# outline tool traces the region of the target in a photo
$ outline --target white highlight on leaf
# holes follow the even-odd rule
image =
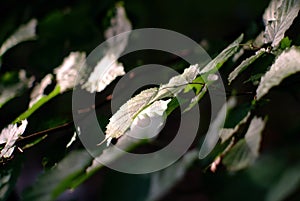
[[[233,97],[234,98],[230,98],[222,107],[218,113],[214,120],[211,124],[205,138],[200,150],[199,154],[199,158],[202,159],[206,157],[213,149],[217,143],[220,137],[219,134],[220,130],[222,127],[225,121],[227,111],[233,108],[236,104],[237,100]]]
[[[105,54],[102,59],[98,62],[90,76],[87,81],[82,87],[83,88],[92,93],[96,92],[100,92],[106,88],[106,86],[110,84],[116,77],[124,75],[125,73],[123,65],[117,61],[120,55],[124,50],[128,43],[129,33],[118,36],[117,35],[122,33],[131,31],[132,29],[131,23],[127,20],[125,9],[120,5],[116,5],[116,16],[111,19],[111,26],[105,32],[105,37],[107,40],[108,46]]]
[[[264,35],[265,39],[265,43],[272,43],[273,48],[274,47],[278,46],[280,42],[284,37],[285,32],[287,31],[292,24],[294,19],[296,18],[300,9],[300,1],[298,0],[272,0],[270,3],[263,16],[263,18],[265,25],[265,33]]]
[[[145,107],[149,105],[151,102],[153,98],[157,93],[158,88],[151,88],[146,90],[145,90],[131,99],[129,100],[123,105],[121,107],[110,119],[110,121],[106,128],[106,134],[105,139],[104,141],[110,138],[117,138],[123,135],[130,127],[134,120],[141,111],[145,109]]]
[[[155,137],[161,130],[163,127],[166,119],[165,112],[171,99],[167,99],[169,100],[162,100],[156,101],[148,107],[140,112],[136,118],[133,121],[130,127],[130,129],[124,134],[133,137],[137,139],[147,139]]]
[[[117,4],[116,9],[116,15],[115,17],[111,19],[111,25],[105,32],[105,37],[106,39],[110,39],[112,40],[108,40],[109,48],[112,53],[113,51],[115,55],[119,56],[124,50],[128,42],[128,35],[126,35],[126,34],[121,37],[113,37],[116,36],[122,33],[127,32],[132,30],[132,26],[130,22],[127,18],[125,10],[123,6]]]
[[[271,88],[280,84],[283,79],[287,77],[300,71],[300,49],[295,47],[291,47],[291,48],[285,51],[281,54],[278,57],[275,61],[275,62],[271,67],[269,71],[262,77],[259,85],[256,91],[256,96],[258,100],[266,94],[268,93]]]
[[[117,57],[113,54],[106,54],[97,64],[87,81],[82,87],[88,91],[92,93],[96,92],[100,92],[106,88],[106,86],[110,84],[117,76],[121,76],[125,74],[124,68],[122,64],[118,62],[117,61]]]
[[[228,78],[229,83],[230,83],[242,72],[250,65],[264,54],[267,51],[263,48],[259,50],[255,53],[256,54],[246,59],[238,66],[234,69],[235,70],[231,72]]]
[[[27,78],[25,70],[20,70],[19,73],[19,82],[10,86],[1,86],[0,84],[0,108],[7,102],[18,95],[20,92],[26,88],[30,88],[31,87],[34,80],[34,77]]]
[[[41,82],[34,87],[32,91],[30,96],[31,100],[30,99],[29,107],[31,107],[43,97],[45,96],[44,93],[44,89],[45,91],[46,87],[52,83],[53,76],[51,74],[47,74],[41,81]]]
[[[4,148],[1,150],[0,154],[0,158],[9,158],[12,154],[14,150],[15,146],[15,143],[24,132],[28,123],[28,121],[26,120],[21,121],[21,126],[17,126],[17,124],[11,124],[7,127],[2,130],[0,136],[0,144],[5,144]]]
[[[2,45],[0,49],[0,57],[9,49],[18,44],[24,41],[31,40],[35,39],[36,37],[35,28],[36,30],[37,20],[35,19],[31,19],[27,24],[20,26],[18,30],[11,35]]]
[[[224,63],[235,53],[236,53],[239,47],[239,45],[243,39],[243,34],[238,38],[226,48],[216,57],[205,66],[200,72],[200,74],[208,73],[208,72],[212,71],[212,73],[220,68],[223,64]]]
[[[186,86],[188,84],[192,82],[196,77],[199,73],[199,69],[198,64],[194,64],[196,65],[192,65],[188,68],[186,68],[182,74],[172,77],[168,83],[161,86],[160,85],[159,91],[157,95],[154,99],[156,100],[167,97],[173,97],[180,93]]]
[[[79,76],[79,81],[83,75],[79,75],[80,69],[84,63],[85,62],[85,58],[86,56],[84,52],[71,52],[68,57],[66,57],[61,65],[55,69],[54,68],[54,72],[56,75],[56,79],[57,83],[60,87],[60,93],[62,93],[70,89],[71,89],[77,84],[76,81]]]

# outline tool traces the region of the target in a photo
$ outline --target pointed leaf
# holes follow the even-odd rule
[[[284,37],[285,32],[287,31],[292,24],[294,19],[296,18],[300,9],[300,1],[298,0],[272,0],[269,6],[266,10],[263,16],[263,19],[266,27],[265,28],[265,43],[272,43],[273,48],[278,46],[280,42]]]
[[[199,73],[199,71],[198,64],[194,65],[192,65],[188,68],[186,68],[182,74],[172,77],[168,83],[161,86],[160,87],[158,93],[154,99],[155,100],[157,100],[168,97],[173,97],[180,93],[182,90],[186,88],[187,84],[191,83],[196,77]]]
[[[202,159],[206,157],[213,149],[217,143],[220,137],[219,135],[220,131],[220,130],[224,124],[226,116],[227,111],[234,107],[236,104],[236,99],[234,98],[230,98],[227,103],[225,103],[218,113],[214,120],[211,124],[205,138],[203,143],[199,152],[199,158]]]
[[[226,48],[215,58],[211,61],[202,69],[201,68],[200,74],[209,73],[207,72],[215,73],[213,72],[217,70],[235,53],[236,53],[242,40],[243,40],[243,33],[242,35],[237,38],[237,39]]]
[[[37,20],[35,19],[30,20],[27,24],[23,25],[14,33],[3,43],[0,49],[0,57],[9,49],[18,44],[24,41],[31,40],[35,39],[36,37],[35,28],[36,30]]]
[[[123,105],[121,107],[110,119],[110,121],[106,128],[106,139],[113,138],[117,138],[123,135],[130,127],[133,121],[139,113],[149,105],[151,100],[156,96],[158,88],[151,88],[146,90],[145,90],[128,101]]]
[[[245,168],[253,163],[258,156],[259,155],[259,151],[261,139],[261,134],[264,128],[265,124],[265,122],[260,118],[254,117],[251,121],[248,129],[244,139],[239,140],[226,154],[223,159],[223,164],[231,171],[237,171],[242,169]]]
[[[124,68],[122,64],[117,61],[117,60],[127,45],[130,32],[132,28],[130,21],[127,19],[125,9],[119,3],[116,7],[116,14],[111,20],[111,26],[105,32],[105,37],[107,40],[107,48],[102,58],[98,62],[93,71],[86,82],[82,87],[83,88],[92,93],[96,92],[100,92],[105,89],[107,85],[108,85],[119,76],[121,76],[125,74]],[[125,32],[127,33],[120,35],[118,35]]]
[[[239,66],[234,69],[235,70],[231,72],[228,78],[229,84],[242,72],[250,65],[264,54],[267,51],[263,48],[261,49],[255,53],[256,54],[244,60]]]
[[[275,61],[275,62],[271,67],[269,71],[262,77],[259,85],[256,91],[256,96],[258,100],[266,94],[268,93],[271,88],[280,84],[283,79],[287,77],[300,71],[300,49],[295,47],[293,47],[280,54],[279,56]]]

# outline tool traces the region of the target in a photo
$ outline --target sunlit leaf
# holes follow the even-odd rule
[[[226,166],[228,170],[233,171],[237,171],[247,167],[253,163],[258,156],[259,155],[259,151],[261,139],[261,134],[264,128],[265,124],[264,120],[260,118],[254,117],[251,121],[248,129],[245,135],[245,138],[240,140],[227,152],[222,161],[225,166]]]
[[[27,24],[23,25],[14,33],[3,43],[0,49],[0,57],[9,49],[18,44],[24,41],[32,40],[36,38],[36,32],[35,34],[37,22],[37,20],[35,19],[30,20]]]
[[[291,47],[291,48],[285,51],[281,54],[279,56],[275,61],[275,62],[271,67],[269,71],[262,77],[259,85],[256,91],[256,96],[258,100],[266,94],[268,93],[271,88],[280,84],[284,78],[285,78],[300,71],[300,49],[296,47]]]
[[[14,150],[15,146],[15,143],[24,132],[26,128],[28,123],[27,120],[23,120],[21,123],[20,127],[16,124],[11,124],[7,127],[2,130],[0,136],[0,144],[5,144],[5,145],[1,150],[0,154],[0,158],[9,158],[12,154]]]
[[[116,77],[124,75],[125,73],[123,65],[121,63],[117,62],[118,57],[114,54],[107,53],[97,64],[85,84],[81,87],[92,93],[95,92],[100,92],[106,88],[106,86],[110,84]]]
[[[123,135],[130,127],[137,115],[147,106],[157,93],[158,88],[151,88],[141,92],[141,93],[137,95],[133,98],[129,100],[123,105],[121,107],[111,118],[109,123],[106,128],[106,139],[113,138],[117,138]]]
[[[53,76],[51,74],[47,74],[41,81],[41,82],[34,87],[32,91],[30,96],[31,100],[30,99],[29,107],[32,107],[33,103],[34,104],[43,97],[45,96],[44,93],[44,89],[45,91],[46,87],[52,83]]]
[[[236,53],[242,40],[243,40],[243,34],[240,36],[232,43],[226,48],[216,57],[211,61],[202,69],[201,68],[200,74],[209,73],[207,72],[215,73],[213,72],[217,70],[235,53]]]
[[[96,92],[100,92],[105,89],[107,85],[108,85],[119,76],[121,76],[125,74],[124,68],[122,64],[117,61],[119,57],[124,50],[128,43],[129,33],[117,36],[119,34],[131,31],[132,27],[130,21],[127,19],[125,9],[119,3],[116,7],[116,14],[111,20],[111,25],[105,32],[105,37],[107,41],[108,46],[103,57],[99,60],[93,71],[90,75],[87,81],[83,84],[82,88],[83,88],[92,93]]]
[[[263,18],[265,25],[265,43],[273,43],[271,44],[274,48],[278,46],[280,42],[284,37],[285,32],[287,31],[292,24],[294,19],[296,18],[300,9],[300,1],[298,0],[272,0],[269,6],[266,10],[263,16]]]
[[[80,69],[84,63],[85,61],[85,57],[86,57],[84,52],[71,52],[68,57],[66,57],[61,65],[55,69],[54,70],[55,75],[56,73],[56,78],[57,84],[60,88],[60,93],[62,93],[66,91],[67,90],[72,89],[77,83],[79,78],[80,81],[84,75],[79,75]]]
[[[160,86],[159,90],[155,98],[153,99],[158,100],[167,97],[173,97],[180,93],[182,90],[186,88],[187,84],[192,83],[192,81],[196,78],[199,73],[199,69],[197,63],[196,65],[192,65],[188,68],[186,68],[182,74],[172,77],[168,83]]]
[[[263,48],[261,49],[255,53],[256,54],[246,59],[238,66],[234,69],[235,70],[231,72],[228,78],[229,83],[230,83],[242,72],[250,65],[264,54],[267,51]]]

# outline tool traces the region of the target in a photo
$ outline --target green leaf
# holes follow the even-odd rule
[[[37,20],[35,19],[31,19],[27,24],[20,26],[18,30],[9,37],[2,45],[0,49],[0,57],[8,50],[18,44],[24,41],[32,40],[36,38],[36,34],[35,31],[37,23]]]
[[[298,165],[295,165],[286,169],[279,180],[272,186],[267,194],[266,201],[279,201],[284,200],[290,195],[298,189],[299,189],[300,181],[300,164],[296,164]]]
[[[255,53],[256,54],[244,60],[239,66],[234,69],[235,70],[231,72],[228,78],[229,84],[242,72],[250,65],[264,54],[267,51],[263,48],[261,49]]]
[[[205,138],[203,143],[199,152],[199,158],[202,159],[204,158],[213,150],[217,143],[219,139],[220,138],[219,133],[224,124],[226,116],[227,111],[233,108],[236,104],[236,100],[235,98],[231,98],[224,104],[218,113],[214,120],[211,124]]]
[[[289,39],[289,37],[286,37],[282,39],[280,43],[280,49],[284,50],[291,47],[292,40]]]
[[[264,128],[265,124],[265,122],[260,118],[254,117],[251,121],[248,129],[246,133],[245,138],[240,140],[227,152],[222,161],[229,171],[237,171],[247,167],[252,164],[258,156],[259,155],[259,151],[261,139],[261,134]]]
[[[22,195],[22,200],[27,201],[52,201],[56,199],[61,193],[68,189],[72,187],[72,182],[79,176],[84,173],[86,167],[91,163],[92,159],[90,155],[84,150],[82,151],[73,151],[68,155],[60,162],[56,166],[40,175],[35,183],[29,188],[24,191]]]
[[[262,77],[259,85],[256,91],[256,95],[257,99],[258,100],[268,93],[271,88],[278,85],[287,77],[300,71],[300,49],[293,46],[289,49],[280,54],[273,65],[271,67],[269,71]]]
[[[230,138],[237,132],[242,124],[246,123],[249,117],[250,117],[250,113],[249,111],[240,122],[238,122],[234,128],[222,128],[220,131],[219,135],[221,139],[221,143],[223,143]]]
[[[1,165],[5,166],[0,168],[0,200],[3,201],[7,200],[8,197],[14,188],[21,170],[21,167],[22,163],[20,158],[13,158],[15,159],[9,162],[9,163],[5,165],[1,164]]]
[[[200,72],[200,74],[204,74],[209,72],[212,73],[213,73],[219,69],[234,53],[236,53],[242,40],[243,40],[243,34],[242,34],[232,43],[226,48],[215,58],[206,65]]]
[[[197,159],[197,152],[196,150],[192,150],[187,153],[179,160],[175,163],[163,170],[151,174],[151,179],[149,191],[147,198],[144,200],[149,201],[153,201],[158,200],[174,186],[184,175],[193,162]]]
[[[269,6],[266,10],[263,16],[263,18],[265,25],[265,43],[271,43],[272,47],[276,47],[278,46],[280,42],[284,37],[285,32],[287,31],[292,24],[294,20],[297,16],[300,9],[300,1],[298,0],[272,0]]]

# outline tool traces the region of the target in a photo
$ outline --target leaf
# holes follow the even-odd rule
[[[265,43],[271,43],[272,47],[276,47],[278,46],[280,42],[284,37],[285,32],[287,31],[292,24],[294,19],[296,18],[300,9],[300,1],[298,0],[272,0],[269,5],[269,6],[265,11],[263,18],[265,25]]]
[[[198,94],[193,98],[192,99],[190,102],[189,106],[183,111],[186,112],[187,112],[191,109],[203,98],[207,91],[207,87],[205,85],[200,92],[199,94]]]
[[[267,51],[263,48],[261,49],[254,54],[256,55],[253,55],[250,57],[244,60],[239,66],[234,69],[235,70],[231,72],[228,78],[229,84],[242,72],[250,65],[264,54]]]
[[[30,95],[30,99],[29,107],[31,107],[38,101],[43,97],[45,96],[44,93],[46,87],[52,83],[53,76],[51,74],[47,74],[41,81],[41,82],[34,87]]]
[[[60,194],[72,186],[72,181],[74,180],[85,171],[85,169],[90,163],[92,159],[90,155],[84,150],[80,151],[73,151],[54,167],[48,170],[39,176],[36,182],[29,188],[24,191],[22,195],[22,200],[27,201],[51,201],[55,200]]]
[[[212,73],[213,73],[221,67],[234,53],[236,53],[242,40],[243,40],[243,34],[242,34],[232,43],[226,48],[215,58],[206,65],[200,72],[200,74],[204,74],[209,72]]]
[[[300,71],[300,52],[299,48],[295,48],[294,46],[280,54],[273,65],[271,66],[269,71],[262,77],[259,85],[256,91],[256,95],[257,99],[258,100],[266,94],[268,93],[271,88],[280,84],[284,78],[285,78]]]
[[[250,112],[248,112],[246,116],[239,122],[238,123],[234,128],[222,128],[220,131],[219,135],[221,139],[221,143],[223,143],[229,139],[233,134],[237,132],[242,124],[246,123],[248,119],[250,116]]]
[[[280,49],[284,50],[291,47],[292,42],[293,41],[288,38],[290,37],[286,37],[282,39],[280,43]]]
[[[192,65],[188,68],[186,68],[182,74],[172,77],[168,83],[161,86],[160,87],[158,92],[154,100],[157,100],[168,97],[174,97],[178,95],[182,90],[186,88],[187,84],[190,84],[196,77],[199,73],[199,71],[198,64],[194,65]]]
[[[206,157],[213,149],[217,143],[220,137],[219,134],[220,130],[224,124],[226,116],[226,112],[232,108],[236,105],[236,99],[234,98],[230,98],[227,103],[224,104],[218,113],[214,120],[211,124],[205,138],[203,143],[199,152],[199,158],[202,159]]]
[[[35,19],[31,19],[27,24],[20,26],[18,30],[11,35],[2,45],[0,49],[0,57],[8,50],[18,44],[24,41],[32,40],[36,38],[36,34],[35,31],[37,23],[37,20]]]
[[[80,70],[80,69],[84,63],[85,59],[86,56],[84,52],[71,52],[68,57],[65,58],[62,64],[58,67],[54,69],[54,74],[56,74],[56,78],[57,84],[60,88],[60,93],[64,93],[66,91],[75,87],[77,81],[81,82],[84,78],[82,78],[86,75],[79,74]]]
[[[265,122],[260,118],[254,117],[251,121],[248,129],[245,135],[245,138],[240,140],[227,152],[222,161],[229,171],[237,171],[247,167],[248,166],[252,164],[258,156],[259,155],[259,151],[261,139],[261,134],[264,128],[265,124]]]
[[[123,105],[121,107],[110,119],[110,121],[106,128],[106,135],[105,139],[113,138],[117,138],[123,135],[130,127],[133,122],[133,121],[140,112],[148,106],[156,95],[158,90],[157,88],[151,88],[146,90],[145,90],[140,93],[133,98],[129,100]]]
[[[92,93],[96,92],[100,92],[105,89],[107,85],[109,85],[112,81],[116,79],[117,76],[121,76],[125,74],[124,68],[122,64],[118,62],[117,63],[118,56],[117,55],[108,53],[98,62],[93,71],[90,75],[88,79],[82,86],[82,88]]]
[[[110,51],[114,53],[114,55],[119,56],[124,50],[128,42],[128,35],[125,34],[120,37],[114,37],[122,33],[131,31],[132,30],[132,26],[130,22],[127,18],[125,9],[124,8],[121,4],[117,4],[116,7],[116,14],[111,20],[111,25],[105,32],[105,38],[108,39],[112,39],[108,41]]]
[[[149,190],[148,197],[144,200],[149,201],[153,201],[158,200],[174,186],[184,175],[193,162],[197,159],[197,151],[195,150],[191,150],[182,157],[182,158],[172,165],[161,171],[156,172],[151,175],[150,189]]]
[[[130,21],[127,19],[125,9],[119,3],[116,7],[116,15],[111,20],[111,26],[105,32],[105,36],[107,45],[107,49],[105,49],[103,57],[99,60],[95,67],[93,71],[90,75],[87,81],[81,87],[92,93],[96,92],[100,92],[105,89],[107,85],[108,85],[119,76],[121,76],[125,74],[124,68],[122,64],[116,61],[117,60],[127,45],[130,32],[132,28]],[[118,35],[122,33],[122,35]]]
[[[15,159],[11,161],[3,167],[1,167],[0,172],[0,200],[3,201],[7,200],[10,194],[15,187],[18,177],[20,174],[22,162],[20,158],[15,158]]]
[[[168,103],[172,100],[170,99],[166,100],[162,100],[156,101],[145,109],[140,112],[133,121],[128,131],[124,134],[133,137],[137,139],[149,139],[155,137],[162,129],[165,123],[166,119],[165,111],[166,111],[168,107]]]
[[[0,144],[5,144],[4,148],[1,150],[0,155],[0,159],[3,158],[9,158],[12,154],[14,150],[15,146],[15,143],[24,132],[27,126],[28,122],[27,120],[23,120],[21,123],[20,127],[16,124],[11,124],[7,127],[2,130],[0,136]]]
[[[299,189],[300,179],[300,174],[299,170],[300,168],[300,164],[296,164],[298,165],[295,165],[286,169],[279,180],[272,186],[267,194],[266,199],[266,201],[279,201],[284,200],[290,195],[298,189]]]
[[[25,70],[21,70],[19,71],[18,80],[20,80],[16,83],[12,84],[8,86],[2,85],[0,87],[0,108],[6,103],[10,100],[17,96],[25,89],[31,87],[32,84],[34,80],[34,77],[27,78]]]

